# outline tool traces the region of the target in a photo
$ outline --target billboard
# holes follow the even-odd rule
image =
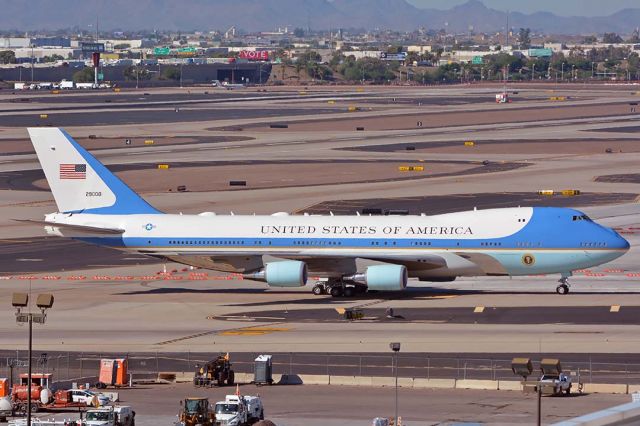
[[[239,58],[244,59],[251,61],[265,61],[269,60],[269,52],[267,51],[252,51],[242,50],[239,54]]]
[[[407,53],[405,52],[397,53],[393,53],[381,52],[380,54],[380,58],[381,60],[390,61],[405,61],[406,59]]]
[[[81,48],[82,52],[98,52],[102,53],[105,52],[105,44],[103,43],[87,42],[82,42],[81,44]]]

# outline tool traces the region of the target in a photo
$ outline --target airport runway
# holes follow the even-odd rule
[[[632,146],[639,117],[628,112],[628,101],[638,98],[626,88],[558,87],[552,96],[571,96],[566,102],[551,102],[544,89],[523,85],[513,104],[496,106],[492,100],[496,87],[373,88],[341,94],[332,89],[308,89],[306,96],[293,91],[262,94],[191,94],[163,89],[137,100],[141,92],[114,94],[45,95],[23,105],[0,95],[0,105],[17,111],[0,115],[0,140],[12,148],[0,156],[0,172],[4,178],[0,194],[1,264],[0,297],[6,301],[13,291],[54,292],[57,300],[46,325],[35,329],[38,350],[172,353],[233,351],[244,354],[259,351],[310,353],[387,353],[390,340],[399,339],[410,354],[477,354],[603,354],[619,354],[630,364],[640,352],[638,313],[640,290],[636,229],[640,224],[635,178],[602,179],[598,176],[637,174],[640,153]],[[452,210],[517,205],[555,205],[579,207],[604,224],[618,228],[632,243],[632,251],[612,264],[575,274],[571,295],[563,297],[554,294],[557,277],[489,278],[460,279],[452,283],[411,283],[415,288],[403,295],[374,294],[357,300],[312,296],[308,289],[277,289],[211,272],[204,280],[178,265],[167,264],[172,276],[158,275],[163,264],[109,250],[43,238],[41,229],[11,221],[15,218],[38,218],[56,208],[50,195],[31,185],[41,177],[35,156],[25,149],[25,123],[67,123],[69,133],[82,140],[133,187],[146,187],[145,199],[167,212],[270,213],[280,211],[352,213],[363,208],[401,209],[432,214]],[[291,179],[287,165],[296,164],[299,178],[280,184],[229,191],[169,192],[150,171],[158,164],[170,164],[178,177],[199,166],[230,169],[235,180],[254,173],[270,180]],[[0,323],[0,347],[12,350],[25,347],[24,330],[15,325],[12,310],[4,309]],[[438,169],[444,163],[474,165],[463,173],[409,176],[395,172],[400,161]],[[375,321],[343,322],[334,308],[362,307]],[[579,197],[538,197],[540,189],[580,189]],[[149,137],[163,138],[161,146],[120,146],[126,137],[141,141]],[[20,112],[20,108],[68,108],[41,120],[35,111]],[[386,320],[381,313],[391,305],[405,320]],[[178,113],[169,105],[153,107],[153,102],[182,103]],[[335,178],[346,171],[357,175],[350,181]],[[269,129],[273,122],[290,124],[288,129]],[[367,163],[369,168],[349,170],[345,165]],[[469,140],[479,142],[474,148],[463,147]],[[347,112],[351,104],[362,111]],[[426,116],[420,129],[416,119]]]

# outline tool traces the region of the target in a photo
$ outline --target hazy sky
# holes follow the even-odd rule
[[[635,0],[536,0],[482,0],[484,4],[488,7],[499,10],[509,10],[530,13],[540,11],[548,11],[558,15],[571,16],[602,16],[609,15],[625,8],[640,8],[640,1]],[[430,7],[440,9],[448,9],[457,4],[465,3],[468,0],[407,0],[411,3],[421,8]]]

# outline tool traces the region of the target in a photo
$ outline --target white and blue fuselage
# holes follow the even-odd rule
[[[628,242],[613,230],[595,223],[580,211],[566,208],[526,207],[478,210],[429,216],[329,216],[277,214],[269,216],[219,215],[204,213],[198,215],[164,214],[147,203],[62,130],[53,128],[28,129],[60,212],[47,215],[43,223],[50,233],[87,242],[215,270],[235,272],[279,286],[305,286],[308,273],[330,280],[332,286],[348,284],[377,290],[403,290],[409,277],[437,281],[452,280],[459,276],[509,276],[560,273],[567,292],[566,279],[574,270],[588,268],[609,262],[624,254],[629,248]]]

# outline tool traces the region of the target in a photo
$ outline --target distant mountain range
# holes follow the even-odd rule
[[[374,29],[413,30],[421,27],[438,30],[444,28],[451,32],[467,32],[471,26],[477,32],[494,32],[503,30],[506,24],[506,12],[487,8],[480,0],[471,0],[448,10],[420,9],[403,0],[55,0],[10,0],[2,2],[0,28],[20,30],[50,30],[74,27],[95,31],[96,16],[99,16],[100,30],[126,30],[147,29],[170,30],[225,30],[232,26],[247,31],[266,31],[285,26],[317,29],[357,28]],[[511,12],[508,25],[513,28],[528,27],[535,31],[558,34],[589,34],[609,32],[630,33],[640,24],[640,7],[620,11],[606,17],[565,17],[546,12],[527,14]]]

